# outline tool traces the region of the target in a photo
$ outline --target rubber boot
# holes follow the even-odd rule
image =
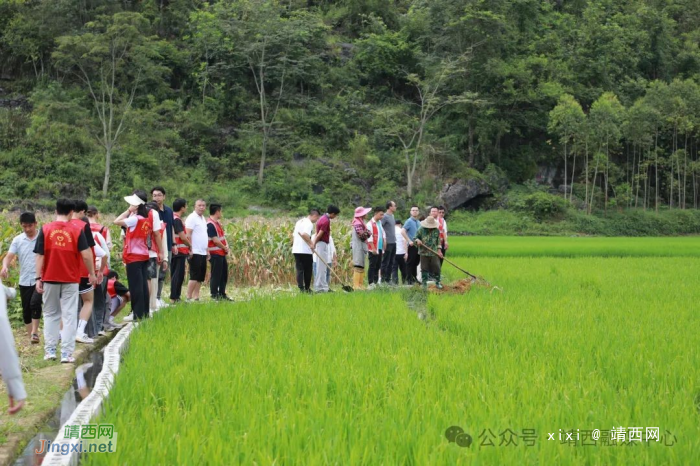
[[[429,272],[425,271],[421,271],[422,279],[422,284],[423,290],[427,290],[428,286],[429,276]]]
[[[436,279],[436,285],[437,289],[443,289],[443,285],[441,283],[441,275],[438,275]]]
[[[363,285],[364,277],[364,271],[359,271],[358,269],[354,269],[353,280],[353,286],[354,290],[362,290],[364,289]]]

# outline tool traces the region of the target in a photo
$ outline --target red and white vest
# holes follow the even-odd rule
[[[109,271],[107,260],[107,254],[106,256],[107,251],[105,249],[105,254],[102,258],[101,271],[105,276]],[[104,249],[103,246],[98,239],[98,235],[99,233],[106,242],[106,240],[102,234],[93,230],[93,237],[95,244],[99,246]],[[96,272],[98,270],[96,265],[97,259],[96,253],[93,258]]]
[[[107,292],[111,299],[117,296],[116,290],[115,288],[115,284],[117,280],[116,278],[113,278],[108,280],[107,285]]]
[[[90,223],[90,227],[92,232],[95,233],[100,233],[107,241],[107,228],[104,226],[98,223]]]
[[[123,261],[127,264],[135,262],[149,261],[149,253],[148,238],[152,236],[153,232],[152,220],[138,215],[138,220],[136,225],[132,231],[131,227],[127,229],[126,237],[124,242]]]
[[[438,219],[438,227],[439,233],[440,243],[444,245],[445,239],[445,225],[444,218],[440,217]]]
[[[206,223],[214,225],[219,240],[224,246],[228,246],[223,230],[219,222],[208,218]],[[211,238],[210,238],[208,242],[208,250],[211,255],[216,255],[225,256],[226,252],[222,248],[215,245]]]
[[[69,222],[81,231],[85,231],[84,230],[86,223],[82,220],[78,219],[71,219]],[[81,259],[80,264],[80,268],[81,278],[85,278],[89,277],[89,272],[83,261]],[[91,252],[93,260],[93,265],[96,259],[96,255],[94,249],[94,247],[90,247]]]
[[[189,246],[185,244],[181,238],[180,238],[178,233],[178,235],[174,235],[174,244],[177,249],[179,255],[188,255],[190,254],[190,250]],[[174,218],[180,220],[181,220],[180,216],[178,214],[174,214]]]

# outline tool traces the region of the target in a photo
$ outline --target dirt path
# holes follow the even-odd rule
[[[27,403],[21,412],[14,416],[7,415],[8,399],[4,384],[0,384],[0,465],[9,465],[21,452],[27,443],[50,418],[59,405],[62,398],[75,377],[75,368],[86,360],[91,351],[96,350],[107,344],[114,334],[108,337],[102,337],[93,345],[77,344],[75,354],[76,364],[63,364],[59,362],[43,360],[43,335],[41,344],[30,344],[23,330],[17,329],[14,336],[22,367],[25,386],[28,394]]]

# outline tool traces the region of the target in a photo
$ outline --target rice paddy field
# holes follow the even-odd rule
[[[504,289],[502,293],[475,287],[466,295],[435,295],[407,289],[308,296],[272,296],[243,303],[190,305],[166,309],[134,331],[123,365],[99,423],[114,423],[119,439],[117,453],[83,458],[88,465],[198,464],[338,464],[342,465],[541,464],[605,465],[616,464],[700,464],[700,317],[697,310],[700,296],[699,238],[646,239],[512,238],[452,238],[450,259]],[[443,271],[453,280],[463,277],[446,263]],[[658,428],[659,440],[647,438],[647,428]]]

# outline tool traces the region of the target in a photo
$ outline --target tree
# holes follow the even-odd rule
[[[313,71],[317,65],[321,48],[324,44],[324,35],[326,28],[318,17],[299,11],[288,12],[279,1],[249,0],[239,2],[230,6],[222,6],[219,13],[225,22],[225,30],[228,36],[232,37],[235,45],[234,55],[238,61],[234,66],[246,69],[253,82],[258,104],[259,124],[262,138],[260,163],[258,173],[258,185],[262,187],[269,140],[273,133],[274,126],[278,123],[278,116],[282,103],[291,99],[290,93],[299,85],[302,89],[305,82],[313,79]]]
[[[378,111],[378,115],[384,122],[382,131],[386,134],[395,137],[400,143],[404,157],[407,182],[407,194],[410,199],[413,194],[413,185],[417,163],[422,153],[428,123],[439,111],[448,106],[463,103],[474,103],[476,99],[476,94],[467,92],[457,95],[449,94],[447,85],[450,79],[466,72],[465,67],[468,60],[468,55],[464,55],[455,60],[441,60],[435,65],[426,67],[427,71],[425,77],[421,77],[416,74],[407,74],[407,80],[415,89],[417,98],[413,101],[402,99],[398,105],[383,108]]]
[[[150,24],[140,13],[126,12],[100,17],[95,21],[87,23],[84,32],[78,35],[61,36],[57,40],[58,48],[52,55],[58,67],[78,79],[80,83],[86,87],[99,121],[96,137],[104,150],[105,160],[104,179],[102,189],[103,196],[107,197],[108,191],[112,156],[128,123],[130,111],[139,90],[146,84],[155,85],[161,81],[169,69],[160,63],[159,42],[155,38],[148,35]]]
[[[619,143],[622,135],[621,131],[625,116],[625,109],[613,93],[607,92],[601,95],[593,104],[589,115],[591,124],[592,137],[596,144],[597,150],[604,153],[605,157],[604,178],[604,190],[605,208],[607,211],[609,177],[611,161],[610,160],[610,154],[611,146],[614,150]]]
[[[586,117],[580,105],[575,98],[568,94],[565,94],[560,97],[559,102],[555,108],[549,113],[549,124],[548,128],[550,132],[558,136],[560,142],[564,147],[564,185],[567,186],[567,162],[568,156],[567,149],[570,143],[572,144],[581,139]],[[570,195],[570,201],[573,195],[573,187],[575,172],[575,150],[574,153],[574,166],[572,171]]]

